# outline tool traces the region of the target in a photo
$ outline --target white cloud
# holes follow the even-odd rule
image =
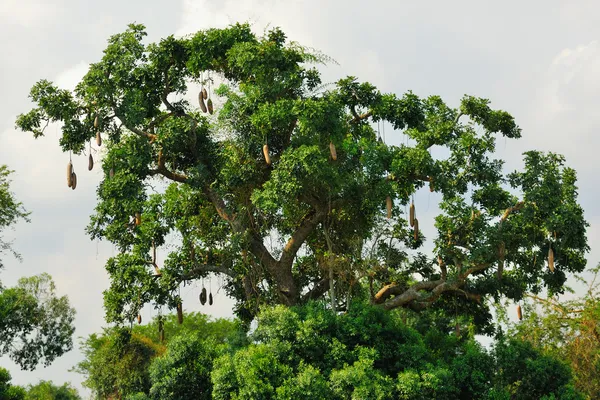
[[[0,9],[0,20],[4,23],[14,23],[29,28],[50,23],[56,16],[61,6],[60,4],[52,4],[46,1],[26,0],[3,0]]]

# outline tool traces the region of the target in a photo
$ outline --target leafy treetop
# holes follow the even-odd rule
[[[422,99],[413,94],[382,93],[372,85],[350,76],[323,88],[318,70],[310,65],[327,59],[292,42],[277,27],[257,37],[246,23],[222,29],[210,29],[182,38],[170,36],[157,43],[144,44],[145,26],[132,24],[125,32],[112,36],[101,60],[94,64],[73,92],[61,89],[44,79],[35,84],[29,94],[37,106],[17,119],[17,126],[39,138],[49,122],[62,122],[61,149],[81,154],[96,135],[104,137],[107,151],[102,161],[104,177],[98,188],[98,203],[87,232],[93,237],[112,241],[120,251],[105,264],[112,281],[104,296],[108,321],[132,320],[145,302],[176,307],[180,283],[218,273],[226,277],[228,293],[238,300],[237,313],[248,320],[263,303],[297,304],[325,296],[329,289],[334,308],[366,290],[372,302],[389,309],[401,307],[417,310],[458,301],[461,308],[488,317],[486,297],[520,299],[526,291],[561,292],[567,273],[584,269],[587,246],[584,215],[577,201],[576,175],[561,155],[527,151],[524,169],[505,175],[502,160],[492,157],[498,135],[517,140],[522,134],[510,113],[490,108],[488,100],[465,95],[458,108],[449,108],[438,95]],[[410,227],[403,210],[416,192],[427,185],[441,196],[440,213],[435,219],[436,232],[422,232]],[[383,142],[371,125],[382,121],[408,136],[411,144],[391,145]],[[434,243],[434,254],[427,256],[420,251],[428,234]],[[155,249],[166,252],[165,265],[156,265]],[[554,272],[545,266],[549,248],[554,252]],[[208,100],[196,101],[200,87],[208,88]],[[200,111],[210,99],[214,104],[214,115]],[[176,239],[175,249],[165,246],[168,236]],[[388,196],[391,203],[391,219],[385,219]],[[432,149],[442,149],[445,157],[432,157]]]

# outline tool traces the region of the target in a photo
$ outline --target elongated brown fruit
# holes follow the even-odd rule
[[[554,253],[552,249],[553,248],[549,248],[548,257],[548,265],[551,272],[554,272],[555,268],[554,263]]]
[[[415,208],[414,203],[411,203],[409,211],[409,222],[411,227],[414,227],[415,223]]]
[[[67,179],[68,187],[72,187],[72,182],[73,166],[71,161],[70,161],[67,166]]]
[[[135,222],[136,226],[142,225],[141,224],[141,213],[137,212],[135,214]]]
[[[72,175],[71,182],[71,186],[72,190],[75,190],[77,185],[77,177],[75,172],[73,172]]]
[[[109,177],[112,178],[114,177],[114,170],[112,167],[109,172]]]
[[[94,121],[94,128],[96,128],[97,129],[99,125],[99,119],[98,115],[96,115]]]
[[[201,91],[201,92],[203,99],[207,99],[208,98],[208,94],[206,88],[203,87]]]
[[[519,320],[522,320],[522,313],[521,306],[519,305],[517,305],[517,316]]]
[[[88,160],[88,169],[90,172],[93,168],[94,164],[94,162],[92,154],[90,154]]]
[[[96,142],[98,146],[101,146],[102,144],[102,138],[100,132],[97,132],[96,135]]]
[[[213,297],[212,293],[209,293],[208,303],[212,306],[213,304]]]
[[[198,97],[199,103],[201,109],[205,114],[207,111],[207,109],[202,92],[200,92]]]
[[[335,144],[334,146],[333,142],[330,142],[329,146],[330,150],[331,157],[333,161],[336,161],[337,159],[337,154]]]
[[[386,205],[387,215],[387,219],[390,219],[392,215],[392,200],[390,196],[387,196],[386,199]]]
[[[177,305],[177,315],[178,323],[181,324],[183,323],[183,317],[182,304],[180,301]]]
[[[141,314],[138,314],[137,319],[138,324],[141,324],[142,323],[142,319]]]
[[[263,147],[263,152],[265,159],[267,165],[271,165],[271,161],[269,153],[269,148],[267,144],[266,143]]]
[[[209,98],[207,101],[207,107],[208,113],[212,115],[214,111],[213,107],[213,103],[211,99]]]
[[[429,188],[430,192],[434,192],[434,183],[432,178],[429,183]]]
[[[204,305],[206,303],[207,299],[206,289],[203,286],[201,293],[199,297],[201,304]]]
[[[414,240],[417,241],[419,237],[419,230],[418,219],[415,218],[414,221]]]

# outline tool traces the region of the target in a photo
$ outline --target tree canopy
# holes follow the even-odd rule
[[[115,244],[120,252],[105,264],[112,283],[104,295],[108,323],[132,320],[146,302],[175,308],[180,301],[177,289],[182,283],[216,273],[225,277],[228,293],[238,300],[236,313],[249,321],[263,304],[297,305],[329,295],[334,308],[348,307],[352,296],[364,296],[387,310],[402,307],[417,310],[447,306],[489,322],[488,297],[520,300],[526,291],[561,293],[568,273],[583,271],[588,249],[583,212],[577,201],[576,173],[560,154],[526,151],[523,168],[508,174],[494,154],[497,137],[520,139],[521,130],[509,113],[491,108],[488,100],[466,95],[454,109],[437,96],[421,98],[410,92],[400,96],[382,91],[351,76],[323,86],[316,65],[329,59],[288,40],[278,27],[258,37],[246,23],[206,30],[184,37],[169,36],[156,43],[144,44],[145,26],[132,23],[127,30],[111,37],[103,54],[72,92],[41,79],[29,92],[36,107],[18,117],[16,127],[40,137],[48,123],[62,123],[61,149],[76,154],[91,152],[93,139],[106,150],[100,162],[104,176],[97,190],[98,202],[87,230],[92,239],[105,239]],[[415,193],[428,188],[441,197],[434,231],[419,230],[419,204],[411,203]],[[400,146],[385,142],[375,127],[378,122],[391,127],[387,137],[407,138]],[[424,254],[426,239],[431,241],[434,253]],[[164,265],[157,265],[156,252],[164,253]]]
[[[425,333],[404,322],[401,313],[390,313],[377,306],[355,301],[346,314],[336,315],[323,300],[293,307],[279,306],[263,308],[259,314],[256,330],[241,341],[219,328],[229,323],[231,331],[235,331],[233,321],[208,321],[198,314],[191,314],[196,329],[179,328],[164,343],[164,350],[152,356],[149,362],[139,363],[119,360],[134,360],[137,353],[112,346],[87,347],[86,358],[81,365],[95,365],[99,368],[84,368],[80,371],[86,375],[86,385],[91,388],[97,398],[121,398],[130,400],[243,399],[275,399],[279,400],[314,399],[403,399],[408,400],[449,399],[584,399],[573,386],[570,368],[557,357],[540,351],[529,342],[501,335],[492,342],[490,350],[486,350],[466,331],[454,336],[431,325]],[[143,335],[155,327],[156,320],[148,326],[135,326],[130,337],[132,347],[145,342],[149,347],[163,345]],[[122,338],[123,331],[111,330],[101,336],[107,343]],[[165,320],[165,328],[178,326],[174,315]],[[92,334],[85,343],[92,344],[99,338]],[[122,385],[124,381],[138,384]],[[118,379],[102,379],[111,376]]]

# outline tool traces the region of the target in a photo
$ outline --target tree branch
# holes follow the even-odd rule
[[[195,266],[194,268],[187,273],[182,275],[181,278],[183,280],[189,280],[194,279],[200,277],[204,273],[211,272],[216,273],[220,273],[234,278],[234,274],[232,268],[232,260],[227,260],[219,265],[215,264],[203,264]]]
[[[285,245],[280,259],[280,263],[285,266],[290,266],[296,254],[308,236],[322,220],[326,214],[323,210],[310,212],[307,216],[306,215],[300,225]]]
[[[513,213],[520,210],[524,207],[525,203],[524,201],[520,201],[513,206],[506,209],[502,216],[500,220],[500,224],[507,220],[508,217]]]
[[[305,302],[309,300],[321,298],[320,297],[326,293],[329,287],[329,278],[325,277],[321,281],[317,282],[311,290],[302,296],[302,301]]]
[[[354,117],[351,121],[351,123],[357,123],[368,118],[372,115],[372,111],[369,111],[360,115],[359,116],[354,106],[350,106],[350,110],[351,112]]]
[[[161,149],[158,154],[157,169],[155,170],[151,170],[149,175],[154,175],[158,174],[162,175],[168,179],[181,183],[185,183],[188,179],[186,175],[175,173],[167,169],[165,165],[165,161],[164,156]]]

